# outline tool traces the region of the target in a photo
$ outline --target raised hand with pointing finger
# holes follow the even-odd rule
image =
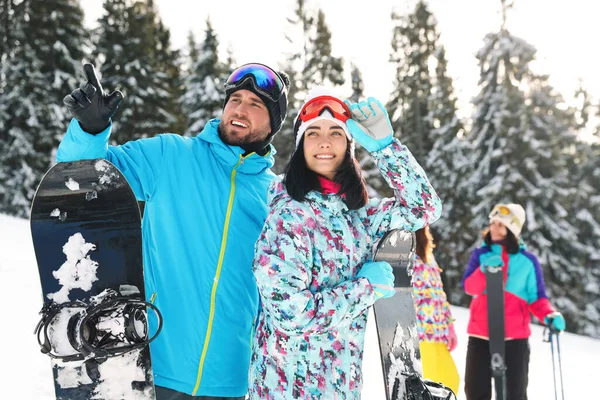
[[[111,119],[124,96],[120,91],[115,91],[109,94],[104,91],[100,83],[93,65],[87,62],[83,68],[87,80],[81,84],[79,88],[75,90],[64,98],[63,102],[84,131],[91,134],[97,134],[103,131],[110,125]]]

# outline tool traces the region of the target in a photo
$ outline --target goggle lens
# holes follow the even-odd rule
[[[496,206],[492,211],[489,216],[490,218],[498,215],[507,216],[511,214],[511,212],[509,208],[505,206]]]
[[[327,108],[333,115],[337,119],[344,122],[351,118],[351,112],[345,103],[335,97],[329,96],[320,96],[311,100],[304,106],[300,112],[299,117],[304,123],[317,117]]]
[[[264,65],[255,63],[244,65],[237,69],[230,75],[225,84],[225,89],[227,90],[235,87],[244,81],[247,77],[252,76],[254,81],[255,87],[260,90],[274,101],[278,100],[284,87],[284,83],[276,72]]]

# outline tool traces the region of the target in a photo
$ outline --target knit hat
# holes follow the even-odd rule
[[[264,148],[271,142],[274,135],[279,132],[286,117],[288,103],[287,96],[290,83],[289,78],[284,72],[277,72],[264,65],[283,82],[284,86],[280,93],[277,102],[257,89],[256,77],[249,73],[244,75],[237,81],[233,83],[230,82],[231,76],[225,84],[225,98],[223,106],[224,108],[230,98],[231,94],[239,90],[245,89],[250,91],[260,98],[266,106],[269,115],[271,132],[264,142],[259,143],[254,146],[258,149]],[[241,70],[242,71],[249,66],[263,64],[244,64],[233,72],[232,76]]]
[[[525,209],[520,204],[496,204],[489,215],[490,222],[495,221],[500,222],[517,237],[519,236],[521,232],[526,219]]]
[[[345,133],[351,145],[352,155],[354,152],[354,141],[349,131],[345,122],[335,117],[329,109],[325,108],[321,114],[307,121],[301,121],[300,116],[306,105],[313,100],[320,97],[328,98],[328,97],[337,99],[339,102],[344,103],[332,88],[317,86],[310,90],[304,103],[300,109],[300,111],[296,118],[294,125],[295,129],[295,146],[297,147],[304,133],[309,126],[315,122],[321,120],[328,120],[336,122],[342,129]]]

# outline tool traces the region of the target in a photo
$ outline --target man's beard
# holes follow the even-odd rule
[[[254,145],[259,145],[265,141],[268,135],[266,135],[263,133],[258,133],[253,130],[241,137],[237,135],[233,132],[234,128],[229,127],[222,119],[218,126],[218,133],[220,138],[225,144],[234,146],[238,146],[244,148],[251,147],[255,147]]]

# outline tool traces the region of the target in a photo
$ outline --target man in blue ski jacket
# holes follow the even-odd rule
[[[123,96],[120,92],[105,93],[91,64],[85,64],[84,69],[87,81],[65,98],[64,102],[74,117],[58,150],[57,162],[104,158],[113,163],[123,172],[139,200],[146,201],[142,225],[145,286],[147,296],[161,311],[164,321],[162,332],[150,346],[157,399],[243,399],[247,392],[248,372],[254,326],[258,311],[258,293],[252,271],[254,245],[260,233],[268,211],[266,200],[268,186],[274,175],[271,171],[274,149],[270,144],[273,137],[280,129],[287,111],[288,77],[262,64],[245,64],[233,72],[225,84],[226,97],[222,118],[211,120],[197,137],[184,137],[173,134],[164,134],[115,146],[108,146],[113,116]]]

